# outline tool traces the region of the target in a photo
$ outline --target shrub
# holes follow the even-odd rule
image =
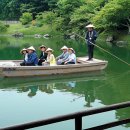
[[[7,31],[7,27],[1,22],[0,23],[0,32],[4,32]]]
[[[4,25],[8,28],[11,26],[8,24]]]
[[[20,22],[24,25],[29,24],[32,20],[33,18],[31,13],[27,12],[25,13],[23,13],[20,19]]]

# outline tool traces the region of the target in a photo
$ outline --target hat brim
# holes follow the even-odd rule
[[[44,49],[48,48],[45,46],[41,46],[38,48],[42,49],[40,48],[46,48]]]
[[[52,50],[46,50],[46,52],[50,52],[48,51],[53,52],[53,50]]]
[[[86,26],[86,28],[95,28],[95,26]]]
[[[61,50],[68,50],[68,48],[61,48]]]
[[[37,50],[31,49],[26,49],[29,50],[35,51]]]
[[[27,53],[27,49],[25,50],[21,50],[20,53],[23,54],[23,51],[26,51]]]

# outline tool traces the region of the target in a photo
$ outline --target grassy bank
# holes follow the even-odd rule
[[[58,34],[58,32],[54,29],[56,28],[53,29],[49,26],[51,25],[44,25],[41,27],[34,26],[30,25],[23,25],[20,23],[16,23],[18,24],[10,24],[9,27],[8,27],[6,32],[1,32],[0,34],[7,35],[11,35],[17,33],[23,33],[24,35],[28,35],[41,34],[42,35],[47,34],[51,34],[55,33]]]

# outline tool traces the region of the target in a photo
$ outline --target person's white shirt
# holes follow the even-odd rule
[[[70,54],[68,58],[65,60],[68,62],[72,62],[76,63],[76,56],[73,52],[72,54]]]
[[[28,61],[28,54],[25,54],[25,61]]]

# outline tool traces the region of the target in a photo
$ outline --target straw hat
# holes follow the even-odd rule
[[[72,50],[73,52],[74,54],[75,52],[73,48],[68,48],[68,50]]]
[[[47,52],[49,51],[53,52],[53,49],[49,48],[45,51]]]
[[[46,46],[45,45],[41,45],[40,48],[46,48]]]
[[[25,49],[24,47],[20,52],[22,55],[23,53],[23,51],[27,51],[26,47]]]
[[[92,24],[90,24],[85,27],[87,28],[92,28],[96,27]]]
[[[27,48],[27,50],[31,50],[36,51],[34,47],[33,46],[29,46],[31,47]]]
[[[63,50],[68,50],[68,47],[66,46],[64,46],[60,49]]]

